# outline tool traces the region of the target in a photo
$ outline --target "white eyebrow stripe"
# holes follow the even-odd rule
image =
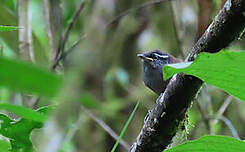
[[[155,55],[161,58],[169,58],[169,56],[167,55],[160,55],[156,53],[154,53]]]

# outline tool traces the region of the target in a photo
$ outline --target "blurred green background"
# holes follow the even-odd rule
[[[40,97],[34,94],[13,91],[3,87],[0,88],[0,103],[10,103],[36,109],[48,105],[58,105],[44,127],[59,130],[58,133],[50,134],[47,130],[37,129],[32,132],[31,139],[35,147],[57,148],[61,151],[70,152],[80,152],[85,151],[90,152],[111,151],[115,141],[96,120],[105,123],[114,131],[119,134],[137,102],[141,103],[123,139],[128,143],[123,148],[120,144],[116,151],[126,151],[135,140],[142,126],[145,115],[154,105],[157,96],[142,83],[141,73],[142,67],[141,62],[137,57],[137,53],[158,49],[165,51],[179,58],[184,58],[222,6],[224,1],[216,0],[176,0],[171,2],[167,1],[129,0],[86,0],[82,10],[71,29],[67,42],[64,47],[64,52],[68,52],[66,56],[53,71],[64,78],[62,90],[54,98]],[[54,61],[54,56],[62,41],[76,9],[80,4],[81,0],[47,0],[49,8],[49,20],[47,20],[47,6],[44,0],[29,0],[29,9],[20,9],[24,2],[20,0],[0,0],[1,11],[0,16],[0,25],[20,26],[20,22],[23,18],[22,13],[29,13],[31,19],[29,24],[32,35],[31,42],[33,57],[26,58],[20,37],[24,29],[0,33],[1,56],[24,61],[45,69],[50,69]],[[205,84],[202,88],[195,102],[189,110],[189,120],[186,125],[185,131],[178,134],[178,141],[181,142],[186,139],[195,139],[206,134],[211,134],[235,136],[234,130],[241,139],[245,139],[245,107],[243,103],[224,92],[212,86]],[[245,40],[243,34],[241,37],[229,46],[230,50],[238,51],[245,49]],[[49,25],[53,35],[53,45],[52,47],[48,29]],[[11,117],[18,119],[16,115],[2,110]],[[55,144],[50,146],[45,141],[48,137],[50,142]],[[50,88],[49,81],[45,85]],[[53,121],[56,129],[52,128]],[[77,106],[83,103],[83,107]]]

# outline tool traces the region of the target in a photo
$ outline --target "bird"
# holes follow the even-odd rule
[[[164,92],[168,83],[171,78],[165,81],[163,78],[162,67],[167,64],[177,63],[182,62],[182,59],[180,59],[176,58],[168,53],[160,51],[161,50],[152,50],[154,51],[148,51],[143,53],[137,54],[137,55],[141,60],[143,64],[143,70],[142,75],[144,84],[154,92],[159,95]]]

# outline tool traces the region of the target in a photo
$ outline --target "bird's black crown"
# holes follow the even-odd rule
[[[145,56],[153,59],[164,59],[169,58],[169,55],[166,53],[162,52],[158,50],[153,50],[155,51],[151,51],[143,53]]]

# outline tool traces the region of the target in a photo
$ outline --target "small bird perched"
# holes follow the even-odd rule
[[[153,50],[155,51],[151,51],[140,54],[137,54],[138,57],[141,58],[143,65],[143,81],[145,85],[157,94],[159,95],[163,92],[164,92],[168,83],[170,79],[169,79],[165,81],[163,79],[162,67],[167,64],[182,62],[182,60],[180,59],[178,59],[167,53],[162,52],[158,50]]]

